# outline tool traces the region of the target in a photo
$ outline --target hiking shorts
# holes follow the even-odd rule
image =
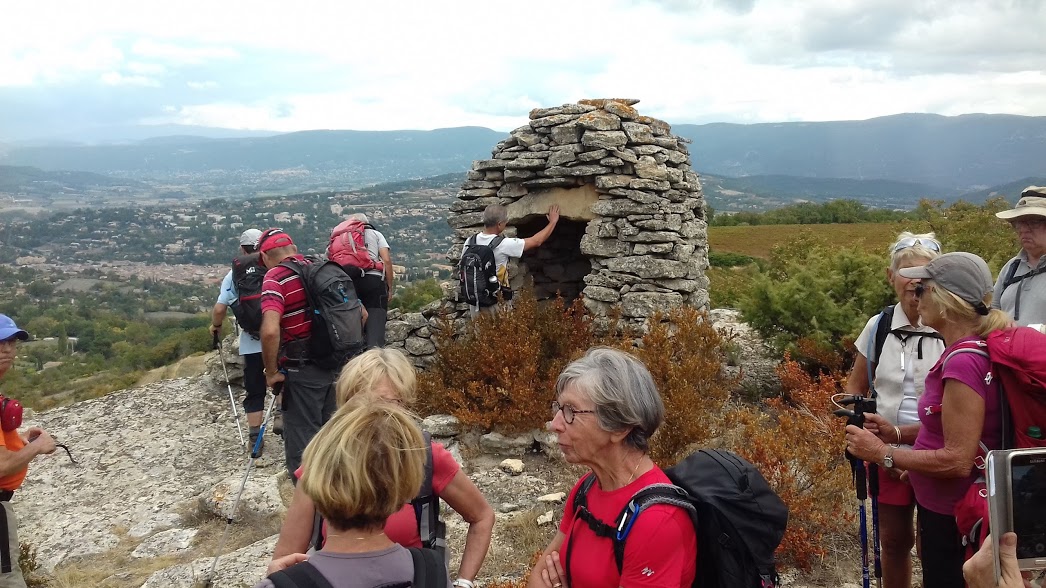
[[[244,355],[244,386],[246,390],[246,395],[243,402],[243,406],[245,413],[263,412],[267,385],[264,373],[264,365],[261,352]]]
[[[907,482],[892,477],[880,468],[878,480],[879,480],[879,503],[894,506],[908,506],[914,504],[914,492],[912,486]]]

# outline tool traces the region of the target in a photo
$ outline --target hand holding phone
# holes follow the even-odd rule
[[[995,562],[995,577],[997,581],[1006,577],[998,556],[1002,550],[998,540],[1005,534],[1012,532],[1016,534],[1015,556],[1019,570],[1046,569],[1046,447],[1003,451],[991,451],[987,460],[991,545]]]

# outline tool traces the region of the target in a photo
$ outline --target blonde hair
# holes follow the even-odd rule
[[[972,325],[979,336],[984,337],[994,331],[1008,328],[1012,320],[1007,313],[999,309],[991,308],[992,292],[988,292],[982,301],[989,310],[988,315],[981,315],[971,304],[950,291],[939,285],[930,279],[922,279],[922,284],[928,289],[925,295],[929,295],[940,310],[942,318],[954,322]]]
[[[403,353],[395,349],[383,348],[373,348],[355,357],[344,366],[336,383],[336,404],[341,407],[350,399],[359,394],[372,392],[383,380],[387,380],[405,405],[412,405],[416,398],[416,388],[417,378],[415,368]]]
[[[412,414],[390,402],[355,402],[338,410],[309,443],[302,457],[304,469],[299,486],[315,505],[317,511],[337,530],[378,527],[384,525],[386,519],[417,495],[422,484],[427,453],[425,440]]]
[[[901,264],[916,259],[924,259],[932,261],[940,255],[941,243],[937,240],[934,232],[918,234],[905,231],[900,233],[889,249],[891,261],[890,266],[890,271],[896,271]],[[917,244],[897,250],[897,247],[907,240],[917,240]],[[937,245],[937,252],[925,246],[922,242],[931,242]]]

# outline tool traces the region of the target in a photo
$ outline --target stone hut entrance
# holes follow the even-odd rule
[[[631,99],[598,99],[531,111],[529,124],[515,130],[494,148],[491,159],[474,162],[447,222],[455,229],[455,243],[447,257],[456,264],[464,240],[482,229],[482,209],[491,204],[504,204],[510,213],[506,236],[530,237],[545,227],[548,207],[554,203],[561,207],[561,219],[548,242],[508,266],[514,290],[531,283],[538,299],[553,297],[558,292],[570,302],[581,295],[588,310],[599,317],[618,305],[627,321],[642,322],[655,313],[683,304],[707,309],[707,244],[704,202],[696,174],[692,170],[685,140],[672,135],[668,123],[638,114]]]

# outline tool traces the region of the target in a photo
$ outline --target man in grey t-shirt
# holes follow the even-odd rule
[[[357,294],[368,313],[365,330],[367,348],[384,347],[386,338],[385,331],[388,303],[393,293],[393,266],[388,242],[382,233],[372,228],[366,228],[364,234],[365,244],[369,255],[373,261],[381,263],[382,269],[367,270],[362,277],[353,279]],[[362,213],[355,213],[349,217],[369,225],[368,217]]]

